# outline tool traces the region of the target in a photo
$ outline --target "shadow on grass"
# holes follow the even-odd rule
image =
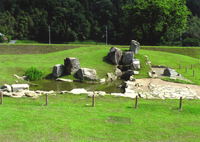
[[[111,63],[107,58],[107,56],[104,56],[103,58],[103,62],[108,63],[106,64],[115,65]]]

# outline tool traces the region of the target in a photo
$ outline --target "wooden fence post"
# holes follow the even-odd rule
[[[95,92],[93,95],[92,103],[92,107],[96,106],[95,105]]]
[[[46,107],[48,104],[48,93],[46,93]]]
[[[181,63],[179,66],[179,69],[181,69]]]
[[[135,103],[135,109],[139,108],[138,107],[138,96],[136,96]]]
[[[180,97],[180,104],[179,109],[182,110],[182,97]]]
[[[187,72],[187,66],[186,68],[186,74]]]
[[[193,77],[195,77],[195,70],[193,70]]]
[[[193,69],[193,64],[191,64],[191,69]]]
[[[1,104],[3,104],[3,94],[4,93],[0,92],[1,98]]]

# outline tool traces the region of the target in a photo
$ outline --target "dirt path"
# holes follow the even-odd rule
[[[135,83],[134,81],[135,85],[137,83],[144,85],[139,87],[140,88],[142,88],[137,91],[146,92],[150,91],[149,87],[148,87],[150,83],[154,85],[165,86],[169,86],[181,88],[185,88],[189,87],[192,90],[196,92],[199,97],[200,95],[200,86],[197,85],[185,84],[176,83],[164,81],[160,79],[147,78],[145,79],[136,79]]]

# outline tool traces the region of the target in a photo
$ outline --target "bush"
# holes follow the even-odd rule
[[[187,38],[183,40],[182,45],[185,46],[199,46],[200,44],[198,39],[191,38]]]
[[[28,80],[32,81],[33,80],[37,80],[42,79],[43,76],[42,71],[34,67],[30,67],[32,68],[28,68],[25,72],[25,74],[28,78]]]

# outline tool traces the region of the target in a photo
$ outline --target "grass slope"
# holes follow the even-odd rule
[[[45,95],[37,99],[25,98],[4,98],[4,104],[0,106],[0,117],[1,121],[0,126],[0,141],[110,141],[186,141],[200,141],[199,130],[200,132],[200,112],[199,114],[200,106],[200,100],[183,100],[183,111],[177,109],[179,105],[179,100],[148,100],[138,99],[138,109],[133,109],[135,100],[128,98],[119,98],[111,96],[97,97],[95,107],[91,107],[92,98],[88,98],[87,95],[80,95],[64,94],[66,95],[49,96],[49,105],[45,107]],[[115,123],[106,123],[106,119],[110,116],[128,118],[130,119],[131,124],[127,124],[128,121],[115,121]]]
[[[0,61],[1,77],[0,84],[6,84],[4,83],[10,84],[14,83],[16,79],[12,74],[16,74],[22,76],[27,68],[33,66],[39,68],[43,71],[45,77],[51,73],[54,65],[59,64],[64,64],[64,58],[69,57],[75,57],[79,59],[81,69],[82,67],[87,68],[96,69],[99,78],[106,78],[106,75],[109,71],[114,73],[115,69],[114,65],[107,61],[106,57],[111,47],[109,46],[90,46],[86,47],[74,46],[68,45],[70,46],[46,45],[15,45],[11,46],[7,45],[5,46],[0,46],[0,48],[4,51],[0,52]],[[145,65],[145,60],[144,56],[139,54],[135,56],[140,59],[142,64],[140,65],[143,67],[140,72],[140,75],[136,77],[138,78],[148,77],[147,71],[151,69]],[[63,78],[75,79],[73,75],[63,76]]]
[[[140,50],[140,54],[147,55],[149,59],[152,63],[152,65],[165,65],[173,68],[179,73],[186,78],[199,85],[200,85],[200,60],[191,57],[178,54],[169,53],[157,51],[145,50]],[[193,70],[195,70],[195,77],[193,77]],[[185,72],[186,68],[186,65],[188,68],[187,73]],[[180,70],[179,67],[180,63],[182,68]],[[191,64],[193,65],[193,69],[191,69]]]
[[[184,55],[199,59],[200,59],[200,48],[198,47],[161,47],[157,46],[159,47],[141,47],[141,49],[149,50],[158,51],[172,53]]]

